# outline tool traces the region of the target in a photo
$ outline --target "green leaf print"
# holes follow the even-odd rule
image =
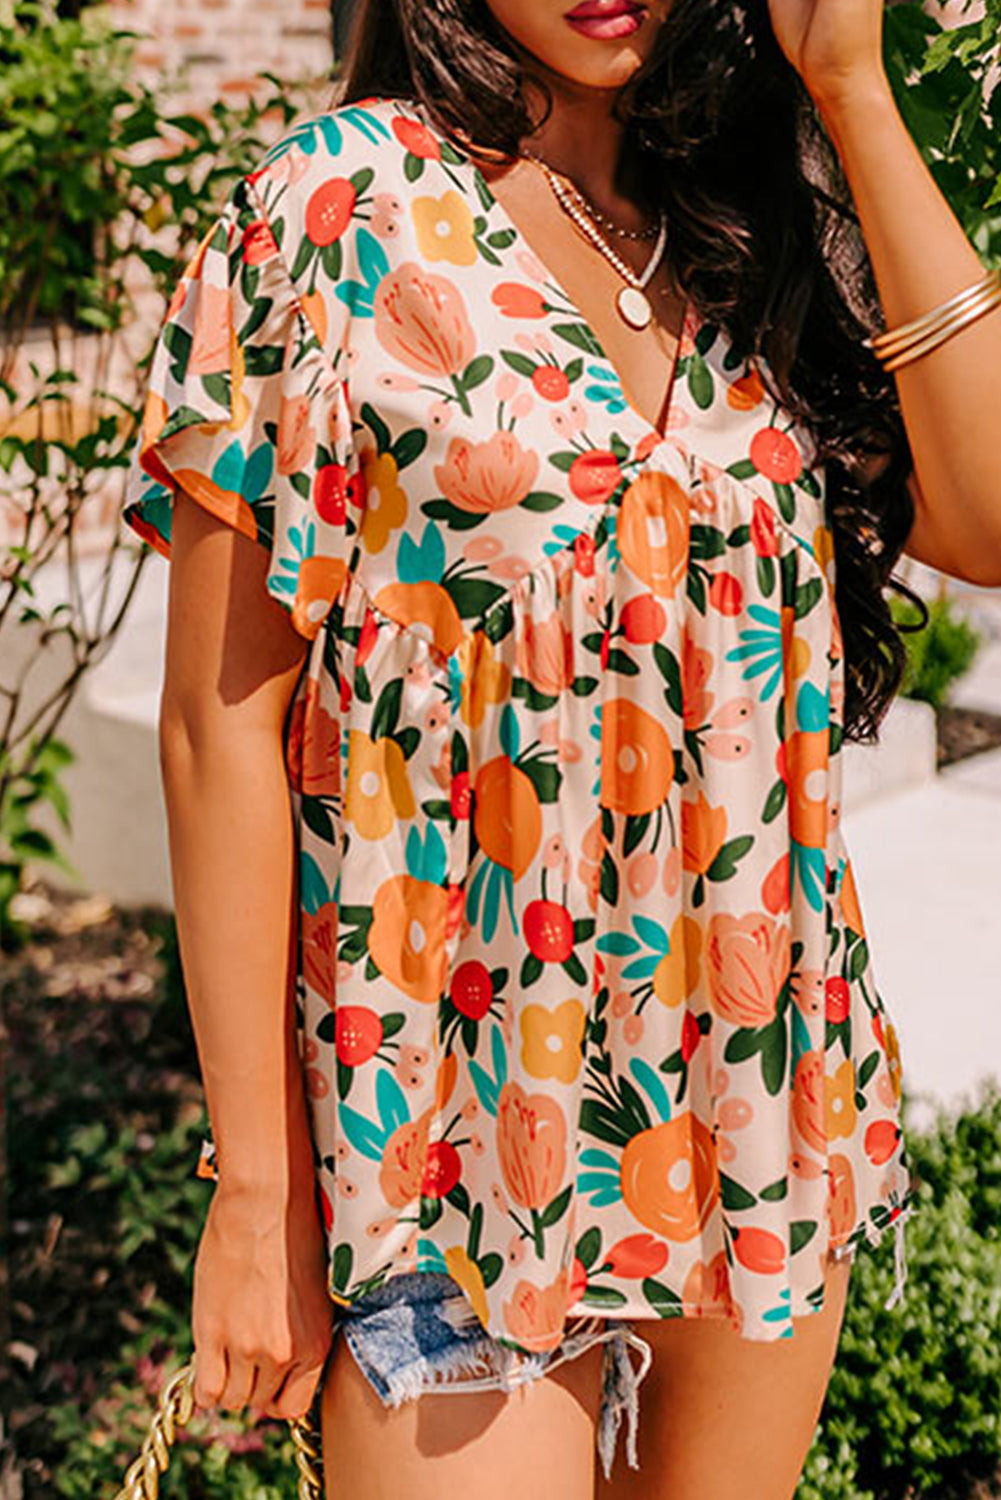
[[[401,434],[388,450],[396,463],[399,472],[420,457],[427,445],[427,433],[419,428],[411,428]]]
[[[820,602],[825,587],[821,579],[812,577],[796,587],[795,598],[795,619],[801,619]]]
[[[376,441],[377,453],[381,454],[391,450],[391,436],[388,428],[373,406],[366,401],[360,408],[360,415],[362,420],[370,429]]]
[[[765,596],[769,596],[773,593],[775,586],[775,567],[773,557],[758,555],[755,560],[756,564],[756,574],[760,590]]]
[[[693,399],[700,410],[706,410],[712,405],[715,392],[715,385],[712,371],[700,354],[694,353],[689,357],[688,372],[688,385]]]
[[[782,1177],[775,1182],[762,1189],[758,1195],[761,1200],[767,1202],[781,1201],[788,1196],[788,1177]]]
[[[587,1306],[606,1307],[622,1306],[627,1300],[625,1293],[616,1288],[589,1285],[583,1295],[582,1300]]]
[[[403,678],[396,678],[387,683],[380,693],[372,716],[369,734],[372,741],[391,735],[396,728],[398,723],[403,691]]]
[[[494,361],[492,356],[484,354],[476,357],[467,365],[461,376],[462,387],[467,392],[481,384],[488,378],[494,367]]]
[[[720,1171],[719,1178],[722,1206],[729,1211],[740,1211],[754,1207],[757,1201],[754,1194],[725,1174]]]
[[[792,523],[795,517],[795,499],[790,484],[773,481],[772,486],[776,496],[780,513],[787,522]]]
[[[423,513],[433,519],[446,522],[449,530],[470,530],[487,520],[487,515],[463,510],[444,497],[422,502],[420,508]]]
[[[788,1051],[786,1027],[781,1019],[777,1018],[764,1029],[761,1057],[762,1076],[766,1089],[771,1096],[777,1095],[782,1088],[785,1077]]]
[[[815,1220],[800,1220],[790,1223],[790,1253],[794,1255],[807,1245],[815,1235],[818,1226]]]
[[[601,1232],[598,1226],[592,1226],[578,1240],[576,1248],[576,1256],[587,1271],[594,1264],[601,1249]]]
[[[588,325],[581,323],[552,324],[551,332],[557,335],[576,347],[591,355],[603,357],[604,352]]]
[[[555,509],[565,503],[561,497],[552,493],[541,491],[533,491],[523,498],[520,505],[526,509],[535,512],[543,512]]]
[[[690,556],[695,559],[705,560],[720,556],[726,551],[727,541],[722,531],[715,527],[701,523],[694,523],[690,529]]]
[[[739,860],[745,856],[754,844],[754,835],[742,835],[724,843],[706,871],[707,878],[714,881],[723,881],[729,879],[736,873]]]
[[[785,782],[779,778],[773,785],[767,796],[761,819],[766,823],[773,821],[779,814],[784,806],[787,794]]]
[[[492,1285],[497,1279],[501,1273],[504,1263],[502,1256],[495,1252],[490,1252],[478,1262],[479,1268],[486,1288]]]
[[[544,1228],[548,1228],[557,1223],[568,1209],[575,1184],[571,1183],[545,1207],[541,1214],[541,1223]]]
[[[535,362],[527,356],[519,352],[505,349],[501,351],[501,356],[505,363],[516,373],[526,378],[531,379],[537,367]]]
[[[641,1286],[643,1294],[656,1313],[662,1318],[678,1317],[683,1314],[682,1300],[678,1294],[654,1278],[648,1277],[643,1279]]]

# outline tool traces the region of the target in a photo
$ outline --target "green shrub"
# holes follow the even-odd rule
[[[1001,1481],[1001,1089],[988,1081],[979,1106],[951,1117],[941,1112],[934,1128],[922,1135],[908,1133],[908,1149],[919,1192],[916,1209],[907,1224],[908,1276],[904,1301],[889,1312],[883,1307],[892,1285],[892,1250],[861,1251],[855,1265],[836,1363],[818,1429],[796,1497],[803,1500],[971,1500],[977,1486]]]
[[[910,628],[904,636],[907,649],[907,664],[900,691],[902,696],[923,700],[939,710],[946,703],[951,687],[969,668],[981,643],[980,633],[956,614],[951,600],[944,595],[927,603],[929,618],[924,628],[916,629],[922,619],[919,610],[909,601],[898,596],[891,597],[891,612],[896,622]]]

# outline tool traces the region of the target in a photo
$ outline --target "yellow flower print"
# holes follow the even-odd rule
[[[416,808],[402,749],[395,739],[386,736],[373,740],[364,731],[352,729],[349,733],[348,773],[344,808],[344,817],[353,822],[360,837],[373,840],[385,837],[396,821],[413,817]]]
[[[445,1249],[444,1256],[448,1272],[467,1295],[483,1327],[487,1328],[489,1324],[489,1314],[483,1277],[479,1267],[472,1259],[466,1249],[459,1244]]]
[[[493,642],[482,632],[465,635],[457,651],[457,661],[461,676],[460,716],[466,725],[477,729],[482,724],[488,704],[504,703],[510,693],[510,667],[497,659]]]
[[[235,328],[230,328],[231,418],[225,425],[229,430],[236,432],[243,427],[250,415],[250,403],[243,389],[245,377],[245,361],[243,349],[239,341]]]
[[[830,582],[830,566],[835,554],[833,532],[831,528],[825,525],[818,525],[814,530],[812,540],[813,551],[816,561]]]
[[[571,1083],[576,1078],[582,1062],[581,1047],[586,1017],[583,1005],[577,999],[569,999],[551,1010],[540,1004],[527,1004],[521,1014],[522,1046],[521,1063],[532,1077],[541,1079],[555,1078],[564,1083]]]
[[[901,1057],[898,1037],[896,1029],[892,1022],[887,1021],[884,1028],[886,1057],[895,1102],[899,1104],[902,1092],[902,1076]]]
[[[388,452],[379,454],[373,449],[367,449],[362,456],[362,466],[365,484],[365,509],[360,538],[369,553],[379,553],[386,545],[390,532],[404,523],[408,508],[407,495],[398,482],[398,470],[395,458]]]
[[[852,1136],[856,1126],[855,1073],[853,1059],[847,1058],[841,1064],[833,1077],[826,1076],[826,1131],[828,1140]]]
[[[457,191],[450,189],[439,198],[427,195],[415,197],[411,205],[420,251],[429,262],[446,261],[455,266],[469,266],[476,262],[478,254],[473,235],[474,216],[467,202]]]

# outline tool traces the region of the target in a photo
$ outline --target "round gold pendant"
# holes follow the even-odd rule
[[[650,303],[643,291],[635,287],[627,285],[617,293],[616,303],[620,315],[626,323],[637,330],[645,328],[651,322],[652,312]]]

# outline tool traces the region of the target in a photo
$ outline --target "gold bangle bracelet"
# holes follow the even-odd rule
[[[891,357],[882,359],[886,371],[892,371],[929,352],[966,326],[997,306],[1001,306],[1001,282],[994,287],[987,289],[976,304],[969,306],[951,319],[947,326],[938,329],[917,342],[899,351]]]
[[[863,344],[878,353],[886,354],[895,351],[900,344],[921,336],[934,324],[946,319],[953,312],[961,309],[993,285],[1001,283],[1001,271],[996,269],[987,272],[979,281],[961,290],[916,319],[863,340]]]
[[[969,307],[977,305],[996,288],[993,277],[968,289],[957,303],[947,311],[937,311],[934,316],[927,315],[916,332],[907,335],[894,330],[883,342],[874,341],[874,349],[878,357],[885,359],[916,344],[940,328],[947,327]]]
[[[948,312],[936,312],[935,317],[926,317],[917,332],[906,335],[895,331],[891,337],[875,344],[875,352],[881,361],[902,353],[940,329],[946,329],[969,308],[978,308],[983,300],[993,296],[1001,285],[1001,279],[991,273],[984,280],[971,287]]]

